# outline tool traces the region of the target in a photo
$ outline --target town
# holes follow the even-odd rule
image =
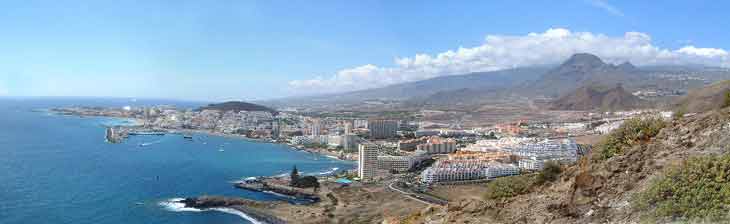
[[[652,110],[638,110],[600,113],[594,112],[575,115],[573,121],[550,122],[543,120],[521,120],[481,127],[468,128],[423,128],[426,122],[415,119],[409,114],[399,115],[404,119],[373,117],[359,117],[331,114],[322,116],[290,109],[279,111],[262,109],[254,111],[212,107],[197,109],[179,109],[172,106],[155,106],[151,107],[96,108],[78,107],[53,109],[57,113],[71,115],[116,117],[134,119],[138,124],[132,128],[109,127],[107,137],[108,142],[117,143],[129,135],[200,132],[243,137],[253,140],[287,144],[295,148],[325,155],[339,159],[357,161],[357,169],[345,171],[325,180],[349,184],[386,184],[393,189],[428,203],[440,203],[440,199],[421,194],[434,185],[457,185],[486,182],[496,178],[538,172],[550,165],[572,165],[591,150],[590,144],[581,144],[582,138],[604,134],[619,127],[625,120],[637,117],[653,116],[670,119],[673,112]]]

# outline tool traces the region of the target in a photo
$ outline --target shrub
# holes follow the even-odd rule
[[[305,176],[300,178],[299,178],[294,182],[293,182],[292,186],[302,188],[318,188],[321,186],[320,185],[317,178],[313,176]]]
[[[685,161],[681,165],[670,167],[663,176],[652,182],[648,188],[634,197],[635,208],[647,211],[648,218],[676,218],[694,220],[710,221],[714,222],[727,219],[730,202],[730,155],[722,156],[707,156],[691,158]]]
[[[523,194],[528,193],[531,188],[535,184],[536,180],[534,175],[522,175],[518,176],[501,177],[489,182],[487,185],[487,189],[485,194],[485,198],[490,199],[499,199],[508,198]]]
[[[730,106],[730,91],[726,91],[724,95],[723,104],[722,103],[722,108],[725,108]]]
[[[553,161],[549,161],[545,163],[544,168],[537,176],[537,180],[536,180],[538,184],[543,184],[547,182],[551,182],[556,181],[562,171],[561,165],[557,162]]]
[[[659,117],[647,117],[645,118],[634,118],[626,120],[620,127],[610,133],[597,146],[598,152],[598,159],[607,159],[617,155],[621,155],[627,149],[635,145],[643,143],[648,141],[659,133],[659,131],[667,124]]]

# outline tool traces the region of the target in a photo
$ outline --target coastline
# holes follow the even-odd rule
[[[259,138],[253,138],[242,135],[221,133],[212,130],[192,129],[175,129],[156,127],[155,128],[171,133],[186,134],[186,133],[195,134],[200,134],[239,139],[251,142],[277,144],[284,145],[293,150],[306,152],[321,155],[333,159],[345,161],[356,161],[353,153],[347,154],[343,157],[336,153],[321,149],[300,147],[283,142],[271,141]],[[92,117],[101,118],[106,118],[123,119],[126,121],[130,121],[131,124],[119,125],[109,125],[112,126],[139,127],[143,127],[146,122],[143,119],[137,118],[118,116],[88,115],[65,112],[60,111],[54,108],[46,110],[52,114],[64,116],[74,116],[82,118]]]
[[[287,143],[274,141],[270,141],[266,139],[256,138],[251,138],[243,135],[229,134],[217,132],[209,130],[193,129],[161,129],[173,133],[180,133],[201,134],[215,136],[238,139],[251,142],[261,143],[265,143],[281,145],[287,146],[289,148],[296,151],[301,151],[324,156],[333,159],[345,161],[357,161],[352,155],[348,154],[344,158],[340,158],[337,153],[321,149],[314,148],[300,147]]]

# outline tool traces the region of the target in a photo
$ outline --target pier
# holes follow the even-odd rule
[[[106,132],[105,137],[106,141],[113,144],[121,143],[125,139],[126,139],[130,136],[161,136],[165,135],[169,133],[168,131],[162,130],[148,129],[139,127],[119,126],[111,126],[106,128]]]

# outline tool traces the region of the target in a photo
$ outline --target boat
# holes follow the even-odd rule
[[[186,139],[193,139],[193,136],[189,135],[184,135],[183,138]]]
[[[220,152],[224,152],[226,150],[222,149],[217,150]]]

